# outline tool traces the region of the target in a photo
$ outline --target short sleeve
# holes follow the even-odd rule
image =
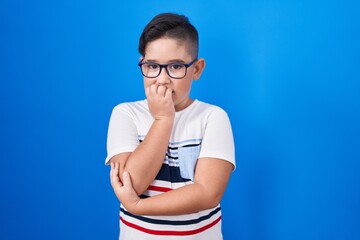
[[[231,126],[229,118],[226,112],[220,108],[215,108],[209,115],[206,124],[205,130],[202,141],[201,146],[201,150],[199,156],[199,158],[205,157],[218,158],[229,162],[236,166],[235,161],[235,152],[233,135]]]
[[[137,129],[130,111],[125,104],[120,104],[114,108],[111,115],[108,129],[107,142],[107,156],[105,162],[106,166],[110,159],[115,155],[125,152],[133,152],[139,144]]]

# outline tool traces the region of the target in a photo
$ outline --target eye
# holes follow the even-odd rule
[[[152,70],[156,70],[159,66],[160,65],[154,64],[147,64],[147,68],[148,68]]]
[[[185,67],[183,66],[185,65],[180,64],[173,64],[169,65],[169,70],[180,70]]]
[[[156,70],[155,71],[159,69],[159,65],[155,63],[146,63],[142,65],[143,69],[147,69],[148,71],[152,71]]]

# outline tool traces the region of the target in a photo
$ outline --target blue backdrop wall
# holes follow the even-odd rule
[[[0,1],[0,102],[1,106],[0,145],[1,152],[0,179],[0,239],[116,239],[118,232],[118,203],[111,189],[108,177],[109,169],[105,166],[107,126],[112,108],[120,102],[136,100],[144,98],[141,74],[137,66],[139,55],[137,51],[138,38],[145,24],[156,14],[167,11],[186,14],[198,29],[200,34],[200,55],[208,61],[202,79],[194,84],[192,94],[194,98],[219,105],[227,111],[232,121],[236,145],[237,168],[232,177],[222,202],[224,215],[223,228],[225,239],[279,239],[360,239],[360,69],[360,1],[264,1],[260,0],[244,1],[97,1],[74,0],[54,1],[37,0],[33,1]]]

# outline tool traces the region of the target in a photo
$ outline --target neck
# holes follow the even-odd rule
[[[175,106],[175,111],[177,112],[183,110],[193,103],[195,101],[192,99],[188,98],[187,100],[176,105]]]

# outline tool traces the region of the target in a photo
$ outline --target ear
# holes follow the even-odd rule
[[[200,77],[206,65],[205,59],[201,58],[199,58],[195,64],[194,69],[194,73],[193,80],[198,80]]]

